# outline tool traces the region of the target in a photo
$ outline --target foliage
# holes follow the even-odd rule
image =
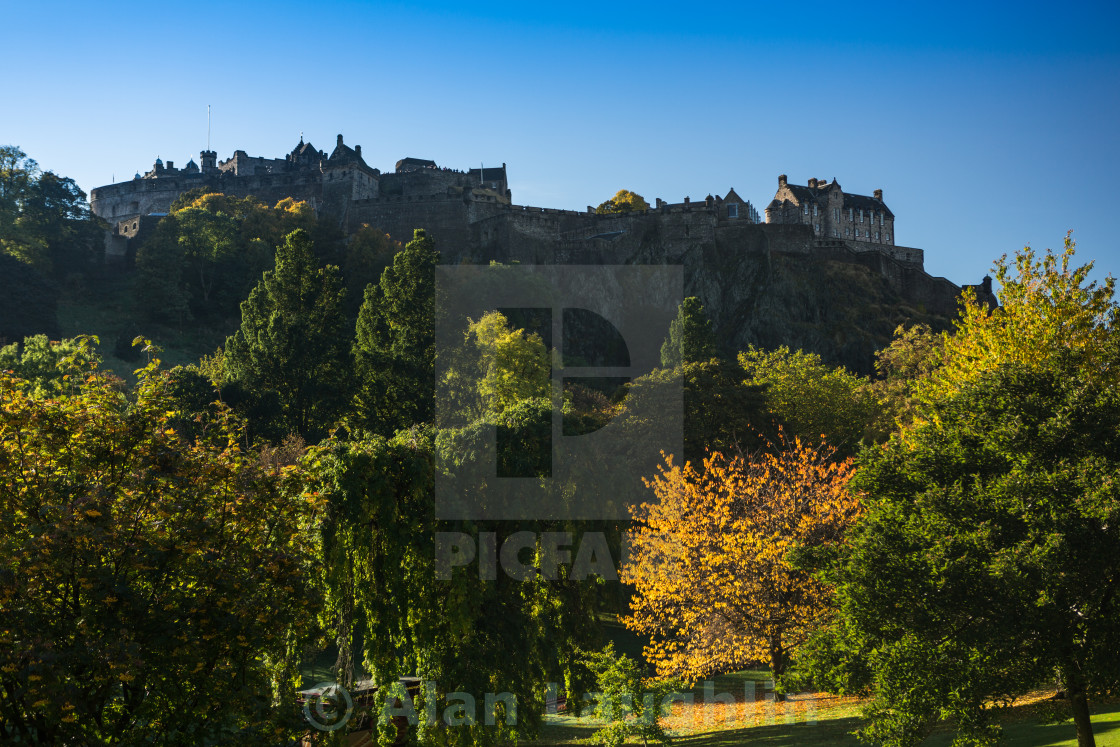
[[[896,328],[891,345],[877,352],[875,365],[879,378],[872,382],[871,388],[883,407],[885,416],[889,416],[897,427],[906,427],[912,423],[915,415],[914,405],[916,392],[921,383],[927,381],[939,364],[944,337],[934,333],[928,324],[920,324],[907,328],[901,325]]]
[[[422,229],[417,229],[411,242],[394,256],[392,265],[383,272],[379,285],[368,285],[358,318],[353,353],[359,387],[354,400],[353,424],[377,433],[388,434],[417,423],[431,423],[434,417],[435,291],[435,268],[440,258],[433,241]]]
[[[314,538],[309,529],[318,499],[299,493],[299,472],[262,470],[257,455],[241,450],[238,428],[227,416],[205,438],[188,443],[172,425],[175,416],[168,378],[155,361],[140,371],[138,387],[126,397],[112,378],[93,368],[91,350],[73,357],[69,377],[74,390],[37,396],[29,383],[0,373],[0,555],[5,558],[0,584],[0,741],[49,745],[165,744],[170,745],[278,743],[297,734],[297,712],[277,705],[289,701],[296,681],[300,644],[318,611],[307,561],[314,553]]]
[[[41,171],[36,162],[15,146],[0,146],[0,253],[9,255],[45,274],[60,277],[66,274],[88,270],[102,257],[104,223],[91,215],[85,194],[72,179]]]
[[[825,445],[810,446],[795,438],[773,453],[762,452],[750,458],[710,454],[699,471],[690,462],[681,467],[668,458],[659,475],[648,483],[659,501],[639,508],[631,535],[632,561],[623,570],[622,579],[636,588],[630,616],[624,621],[628,627],[655,637],[645,653],[661,674],[694,681],[710,674],[734,670],[757,661],[768,661],[775,676],[783,674],[790,654],[827,611],[828,589],[808,573],[792,568],[786,556],[793,547],[817,548],[839,542],[859,511],[858,500],[845,489],[851,473],[851,461],[836,462],[833,449]]]
[[[768,412],[791,434],[811,443],[818,443],[824,438],[843,455],[853,454],[863,440],[881,440],[886,429],[882,409],[866,380],[852,374],[841,366],[833,368],[823,363],[817,354],[790,350],[784,346],[774,351],[765,351],[752,347],[738,355],[738,362],[744,371],[748,385],[764,387]]]
[[[696,297],[688,297],[682,302],[679,308],[677,317],[670,323],[669,335],[663,344],[661,350],[661,363],[663,368],[673,368],[683,363],[691,363],[705,361],[716,356],[715,338],[710,320],[706,317],[700,300]]]
[[[572,641],[588,619],[575,583],[548,581],[535,576],[525,581],[498,572],[494,578],[482,578],[477,565],[454,567],[450,579],[436,576],[436,531],[468,532],[476,539],[482,526],[434,521],[434,440],[432,431],[417,427],[388,439],[377,435],[361,441],[327,440],[312,450],[309,464],[314,477],[308,489],[327,499],[320,564],[328,600],[323,622],[337,632],[339,644],[338,679],[345,684],[352,678],[359,653],[352,648],[356,635],[365,641],[360,660],[377,683],[393,682],[401,675],[414,674],[436,685],[436,713],[445,716],[457,710],[450,692],[468,693],[477,700],[477,721],[444,729],[422,722],[419,736],[442,745],[491,745],[534,733],[543,710],[544,682],[570,678]],[[517,699],[516,723],[506,721],[503,706],[484,714],[484,693],[511,692]],[[484,530],[494,532],[498,546],[515,531],[536,528],[504,521],[487,524]],[[384,745],[394,736],[386,726],[379,735]],[[497,722],[486,724],[487,715]]]
[[[271,266],[274,249],[294,230],[303,229],[314,241],[321,232],[312,209],[307,203],[286,199],[271,208],[251,197],[239,198],[217,193],[192,191],[177,199],[170,214],[159,222],[152,235],[138,249],[136,258],[137,274],[136,297],[150,318],[181,324],[189,318],[225,318],[234,313],[262,272]]]
[[[643,211],[649,209],[649,205],[642,196],[628,190],[623,189],[618,191],[615,196],[599,205],[595,211],[598,214],[625,213],[636,211]]]
[[[653,412],[666,408],[683,409],[684,423],[684,460],[701,461],[710,450],[727,454],[754,450],[765,445],[769,437],[776,437],[762,388],[744,383],[739,367],[719,359],[712,359],[701,362],[686,363],[674,369],[659,369],[636,379],[628,385],[619,420],[628,429],[639,430],[648,427],[634,416],[634,412]],[[674,397],[674,391],[683,395],[683,404],[679,395]]]
[[[378,282],[385,269],[392,265],[394,256],[403,248],[401,242],[393,240],[389,235],[364,223],[346,242],[341,258],[341,267],[347,291],[348,317],[356,318],[367,286]]]
[[[1115,381],[1117,373],[1109,357],[1119,309],[1114,301],[1115,280],[1110,276],[1101,283],[1087,281],[1094,263],[1071,267],[1076,245],[1067,234],[1063,253],[1058,256],[1049,251],[1039,260],[1030,248],[1017,253],[1013,267],[1007,262],[1006,255],[996,262],[995,273],[1001,288],[1001,306],[993,311],[975,301],[974,293],[966,290],[955,332],[944,336],[941,364],[918,390],[919,399],[932,402],[1006,363],[1019,363],[1033,367],[1044,366],[1067,350],[1079,350],[1086,356],[1084,374],[1100,381]]]
[[[482,375],[478,382],[478,392],[482,402],[488,412],[499,415],[523,400],[539,398],[547,399],[551,398],[551,363],[548,352],[537,333],[526,334],[524,330],[511,328],[503,315],[495,311],[486,314],[476,322],[470,323],[468,333],[477,350]]]
[[[585,664],[595,676],[596,685],[594,714],[608,724],[591,735],[591,739],[607,747],[619,747],[634,735],[645,745],[652,741],[667,745],[670,739],[660,721],[661,717],[669,714],[663,704],[664,698],[673,691],[675,683],[644,681],[638,663],[626,655],[616,654],[612,642],[598,652],[584,653]]]
[[[242,305],[241,329],[226,341],[224,364],[228,379],[259,398],[273,392],[279,407],[275,418],[285,433],[297,433],[309,441],[317,441],[338,420],[349,398],[350,385],[349,336],[342,307],[344,292],[335,266],[318,267],[308,234],[299,228],[287,236],[276,254],[276,268],[267,272]]]
[[[27,382],[37,396],[43,396],[63,390],[64,379],[77,367],[82,370],[101,362],[93,347],[99,342],[96,337],[67,339],[51,343],[45,335],[37,335],[23,339],[23,344],[16,343],[0,348],[0,371],[10,371],[17,378]]]
[[[1115,610],[1115,580],[1120,570],[1120,403],[1114,379],[1120,359],[1111,278],[1100,288],[1086,283],[1087,267],[1070,270],[1071,246],[1060,262],[1050,253],[1039,263],[1028,250],[1018,254],[1014,278],[1000,262],[1005,305],[993,314],[968,305],[953,337],[945,339],[941,363],[920,385],[914,422],[882,448],[867,453],[852,486],[867,493],[868,514],[852,532],[849,546],[826,562],[825,578],[837,585],[838,618],[803,666],[826,687],[865,687],[873,695],[863,736],[874,744],[917,745],[940,717],[956,721],[959,744],[991,744],[998,738],[991,707],[1032,689],[1059,672],[1082,747],[1093,744],[1087,699],[1120,686],[1120,627]]]

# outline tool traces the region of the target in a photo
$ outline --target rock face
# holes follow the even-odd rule
[[[809,226],[728,222],[705,210],[652,212],[619,216],[598,216],[589,224],[583,215],[575,222],[570,214],[514,214],[489,228],[489,241],[479,237],[467,251],[457,251],[455,245],[441,247],[445,262],[548,264],[678,264],[684,267],[685,295],[699,297],[712,320],[722,352],[730,355],[751,345],[771,349],[782,345],[819,353],[825,361],[865,375],[873,372],[874,352],[888,344],[897,325],[925,322],[937,329],[949,328],[961,289],[944,278],[930,277],[918,263],[900,260],[883,252],[865,251],[855,242],[814,240]],[[993,304],[991,294],[978,287],[981,299]],[[586,223],[582,237],[572,224]]]

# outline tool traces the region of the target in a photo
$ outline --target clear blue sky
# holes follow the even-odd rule
[[[8,82],[0,109],[0,143],[18,145],[45,168],[74,178],[84,190],[149,169],[157,155],[183,165],[206,144],[206,106],[213,105],[212,146],[223,160],[239,147],[251,155],[282,156],[297,143],[301,131],[318,149],[331,150],[337,133],[362,147],[367,163],[386,171],[402,156],[424,157],[457,168],[507,163],[514,202],[582,210],[624,188],[672,201],[725,193],[731,187],[762,210],[772,197],[780,172],[796,183],[835,176],[847,191],[868,194],[880,187],[897,218],[897,242],[926,249],[927,270],[960,283],[978,281],[998,255],[1023,247],[1057,247],[1072,228],[1082,259],[1096,259],[1100,271],[1120,275],[1120,3],[837,3],[434,3],[323,2],[155,3],[15,3],[0,1],[0,61]]]

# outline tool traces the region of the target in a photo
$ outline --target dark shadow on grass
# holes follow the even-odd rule
[[[769,747],[822,747],[826,745],[841,745],[854,747],[862,744],[849,733],[860,727],[860,719],[853,717],[840,719],[822,720],[815,723],[805,723],[758,726],[699,734],[674,739],[672,744],[690,747],[728,747],[745,744],[763,744]]]

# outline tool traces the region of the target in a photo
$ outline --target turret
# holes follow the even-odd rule
[[[217,155],[215,151],[207,150],[202,150],[200,154],[201,169],[203,173],[208,173],[217,169],[216,158]]]

